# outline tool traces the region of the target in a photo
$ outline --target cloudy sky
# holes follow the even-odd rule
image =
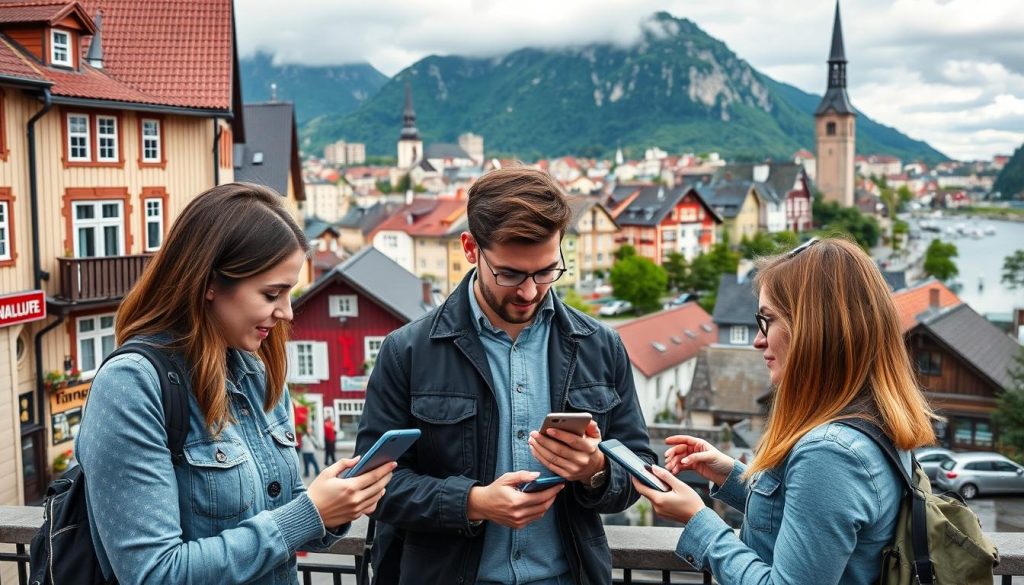
[[[236,0],[238,36],[242,56],[261,50],[273,53],[279,62],[326,64],[368,62],[390,76],[428,55],[492,56],[527,46],[556,47],[606,41],[627,44],[637,38],[640,21],[660,9],[692,20],[762,72],[815,94],[824,92],[834,6],[829,0],[480,0],[316,0]],[[1024,14],[1020,0],[843,0],[841,8],[847,56],[849,93],[855,106],[872,118],[928,142],[951,157],[964,159],[989,158],[994,154],[1009,154],[1024,141]]]

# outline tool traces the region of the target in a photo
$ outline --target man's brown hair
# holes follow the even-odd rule
[[[511,167],[492,171],[479,178],[469,189],[467,208],[469,230],[480,247],[487,250],[492,244],[517,243],[539,243],[547,240],[557,233],[561,237],[565,232],[572,214],[568,201],[560,186],[546,172],[522,167]]]

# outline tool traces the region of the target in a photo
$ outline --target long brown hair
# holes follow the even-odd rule
[[[282,204],[283,198],[271,189],[254,184],[234,183],[215,187],[199,195],[189,203],[174,223],[160,250],[151,260],[139,280],[120,305],[117,315],[116,336],[119,344],[137,335],[171,334],[171,348],[183,353],[191,369],[192,389],[204,413],[207,426],[216,434],[229,420],[228,400],[225,385],[228,348],[205,298],[206,291],[215,283],[222,287],[231,287],[243,279],[263,273],[299,250],[309,253],[308,241]],[[256,353],[266,368],[265,410],[269,411],[281,398],[285,379],[288,324],[282,320],[273,328]]]
[[[795,254],[784,254],[759,261],[755,285],[763,299],[765,294],[780,316],[773,326],[787,328],[790,338],[788,353],[772,405],[766,429],[747,475],[780,465],[801,436],[825,422],[857,416],[877,423],[900,449],[908,450],[936,441],[931,421],[936,418],[916,382],[894,304],[882,274],[859,246],[843,238],[822,239]]]

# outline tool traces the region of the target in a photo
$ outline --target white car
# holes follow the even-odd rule
[[[621,300],[616,300],[602,306],[599,310],[599,314],[603,316],[617,316],[632,311],[633,307],[629,301]]]

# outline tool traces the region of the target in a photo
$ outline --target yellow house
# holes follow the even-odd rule
[[[449,275],[452,263],[450,235],[466,216],[466,200],[454,198],[423,198],[415,199],[399,209],[390,217],[378,226],[370,239],[373,246],[407,270],[420,277],[434,282],[447,295],[452,289]]]
[[[578,282],[592,279],[599,276],[606,276],[614,262],[614,252],[617,248],[616,239],[620,229],[608,210],[593,197],[580,197],[569,199],[574,213],[566,238],[573,234],[576,238],[575,250],[576,254],[575,264]]]
[[[56,455],[72,448],[88,386],[87,381],[114,346],[115,310],[138,277],[152,253],[159,249],[171,223],[193,196],[217,184],[233,180],[233,142],[244,140],[231,0],[209,0],[200,19],[187,0],[164,0],[160,2],[57,1],[30,11],[0,4],[0,187],[0,411],[12,414],[0,418],[0,505],[21,505],[41,501]],[[118,41],[103,48],[104,36]],[[101,11],[105,20],[93,19]]]
[[[737,246],[743,237],[751,238],[759,231],[761,202],[752,182],[736,180],[717,183],[697,190],[704,197],[708,204],[723,220],[721,227],[723,234],[718,241],[724,240],[724,234],[728,234],[729,241],[733,247]]]

